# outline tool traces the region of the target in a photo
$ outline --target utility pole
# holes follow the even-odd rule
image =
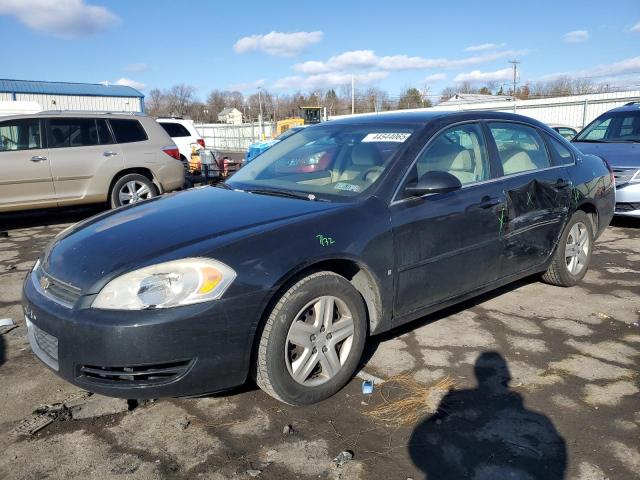
[[[351,78],[351,110],[352,116],[355,112],[355,93],[354,89],[355,85],[354,75],[352,73]]]
[[[264,129],[263,118],[263,113],[262,106],[261,93],[262,87],[259,86],[258,88],[257,86],[259,98],[259,119],[261,136],[261,140],[265,139]]]
[[[522,62],[520,62],[516,60],[512,60],[507,63],[511,63],[513,66],[513,88],[512,95],[515,101],[516,93],[517,72],[517,65]]]

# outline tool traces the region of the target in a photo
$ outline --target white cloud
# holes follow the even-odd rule
[[[122,77],[114,82],[106,81],[98,82],[107,85],[114,85],[129,86],[135,89],[140,90],[144,90],[146,87],[146,85],[140,82]]]
[[[299,75],[282,78],[274,84],[274,89],[285,90],[309,90],[347,85],[351,84],[352,75],[348,73],[322,73],[304,77]],[[354,80],[356,85],[360,86],[376,82],[385,78],[390,74],[387,72],[374,71],[354,75]]]
[[[136,72],[140,72],[144,71],[148,69],[148,65],[145,63],[140,62],[138,63],[132,63],[125,66],[124,69],[125,71]]]
[[[48,34],[67,39],[93,34],[104,30],[116,22],[119,18],[105,7],[86,4],[84,0],[0,0],[0,15],[8,15],[16,17],[22,23],[35,30]]]
[[[627,75],[640,73],[640,56],[636,56],[609,64],[603,64],[593,67],[576,71],[562,72],[543,76],[538,80],[549,81],[562,77],[583,78],[599,79],[600,78],[612,78],[619,75]]]
[[[306,31],[287,33],[273,31],[267,34],[247,36],[240,39],[234,44],[233,48],[235,52],[241,54],[256,51],[262,51],[271,55],[289,57],[297,55],[303,52],[311,45],[320,42],[323,37],[323,31],[304,32]]]
[[[589,37],[589,32],[586,30],[575,30],[577,31],[572,31],[565,34],[563,38],[565,42],[570,43],[579,43],[587,41]]]
[[[422,80],[427,83],[441,81],[446,79],[447,75],[443,73],[438,73],[427,76]]]
[[[506,68],[491,72],[483,72],[476,70],[466,73],[461,73],[454,78],[454,82],[468,82],[475,83],[495,81],[506,80],[511,79],[514,71],[510,68]]]
[[[266,79],[260,79],[255,81],[249,82],[243,82],[231,85],[228,90],[242,92],[250,90],[254,90],[261,86],[265,85]]]
[[[369,68],[379,70],[394,71],[436,68],[454,68],[489,62],[501,58],[527,54],[525,50],[516,51],[511,50],[488,53],[460,59],[448,59],[444,58],[432,59],[422,57],[405,55],[377,56],[373,50],[358,50],[356,51],[349,51],[330,58],[325,62],[319,61],[309,61],[293,65],[293,69],[299,72],[309,74],[316,74],[334,72],[342,72]]]
[[[484,44],[475,45],[467,47],[463,50],[470,52],[476,52],[483,51],[492,50],[506,46],[506,43],[502,43],[498,44],[494,43],[482,43]]]
[[[636,32],[640,33],[640,21],[636,23],[631,29],[632,32]]]

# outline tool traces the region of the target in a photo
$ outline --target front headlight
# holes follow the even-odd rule
[[[133,310],[138,310],[150,308],[166,308],[203,302],[220,298],[236,277],[235,271],[223,263],[215,260],[200,258],[188,258],[158,264],[130,272],[114,279],[104,286],[92,303],[92,307],[100,309]]]

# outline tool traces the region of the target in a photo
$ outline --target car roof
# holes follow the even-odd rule
[[[147,117],[146,114],[138,112],[117,112],[95,111],[87,111],[83,110],[79,111],[67,110],[50,110],[29,114],[21,114],[4,116],[0,117],[0,120],[17,119],[40,118],[60,117],[64,118],[74,117],[72,118],[85,117],[123,118],[140,117]]]
[[[485,110],[465,111],[439,111],[430,110],[426,111],[390,112],[389,113],[383,112],[375,114],[364,114],[332,119],[328,122],[331,124],[388,124],[425,125],[433,121],[449,118],[453,121],[475,120],[480,119],[509,120],[520,121],[545,127],[547,126],[531,117],[505,112],[501,112]]]
[[[620,107],[617,107],[613,109],[609,110],[609,112],[614,112],[635,111],[639,111],[640,109],[640,101],[636,101],[634,102],[630,102]]]

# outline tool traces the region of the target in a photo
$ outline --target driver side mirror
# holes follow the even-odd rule
[[[446,193],[460,189],[462,185],[459,179],[450,173],[442,171],[429,171],[420,177],[417,183],[412,185],[407,185],[405,188],[405,192],[408,196],[415,197],[419,197],[427,194],[442,193]]]

